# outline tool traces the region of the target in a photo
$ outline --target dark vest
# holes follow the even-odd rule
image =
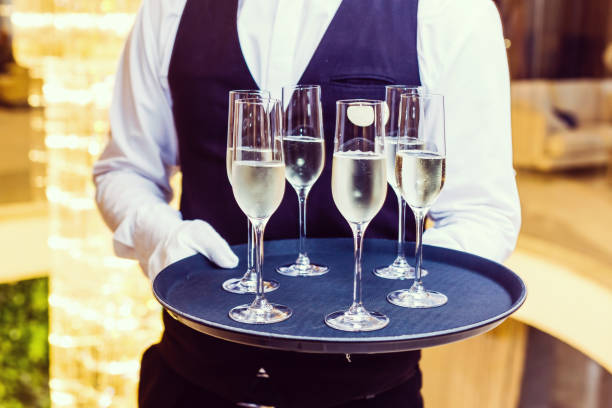
[[[188,0],[178,29],[168,74],[183,177],[181,209],[184,219],[204,219],[232,244],[246,241],[245,216],[236,204],[225,170],[228,100],[228,91],[235,89],[257,89],[241,52],[236,26],[237,0]],[[331,192],[331,172],[335,119],[335,100],[363,98],[384,100],[386,84],[420,85],[417,55],[417,0],[344,0],[337,11],[299,83],[321,85],[326,149],[326,163],[323,173],[310,192],[308,204],[308,237],[352,236],[348,225],[333,203]],[[162,347],[170,365],[182,375],[216,392],[241,399],[240,391],[263,365],[274,380],[287,383],[280,388],[288,390],[287,406],[300,406],[297,402],[322,407],[327,406],[319,400],[321,384],[312,378],[321,380],[335,395],[326,399],[336,403],[387,389],[411,376],[418,360],[418,351],[382,356],[354,356],[349,364],[343,355],[306,355],[257,349],[221,341],[195,332],[168,318]],[[266,228],[265,239],[296,238],[298,234],[297,196],[288,184],[283,201]],[[397,236],[397,201],[390,187],[384,207],[368,228],[366,237],[382,237],[392,239]],[[409,237],[414,235],[413,223],[407,227]],[[299,383],[306,384],[304,389],[295,388]]]
[[[236,0],[214,1],[188,1],[179,27],[169,71],[174,116],[179,142],[179,153],[183,177],[181,209],[184,219],[204,219],[232,244],[246,242],[245,217],[235,201],[230,184],[225,176],[228,92],[233,89],[257,89],[241,52],[236,26]],[[331,172],[335,119],[335,101],[341,99],[365,98],[384,100],[386,84],[420,85],[416,45],[416,0],[349,0],[342,3],[299,82],[303,84],[321,84],[326,151],[326,161],[324,171],[310,192],[307,209],[309,237],[351,237],[350,228],[333,203],[331,192]],[[265,232],[265,239],[296,238],[298,234],[298,201],[294,190],[287,184],[284,198],[280,206],[270,219]],[[397,234],[397,199],[389,187],[385,205],[368,227],[365,237],[395,238]],[[415,236],[411,223],[407,230],[409,238]]]

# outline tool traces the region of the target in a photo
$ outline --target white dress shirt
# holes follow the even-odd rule
[[[510,254],[515,245],[520,225],[520,209],[512,161],[510,119],[509,74],[499,14],[492,0],[420,0],[418,11],[417,49],[421,83],[428,89],[445,95],[447,155],[447,173],[445,186],[429,214],[436,224],[425,232],[424,243],[462,250],[501,262]],[[138,258],[145,269],[152,253],[182,221],[179,214],[166,205],[172,194],[168,179],[179,165],[178,141],[173,121],[171,97],[167,77],[175,38],[186,0],[144,0],[120,61],[110,116],[112,139],[94,168],[98,204],[104,218],[114,231],[115,250],[119,256]],[[239,42],[250,73],[260,88],[269,90],[278,98],[282,86],[296,83],[300,78],[340,4],[341,0],[240,0],[237,14]],[[163,267],[163,263],[147,266],[152,269]],[[191,254],[187,249],[179,257]],[[149,276],[154,276],[157,271],[148,271]]]

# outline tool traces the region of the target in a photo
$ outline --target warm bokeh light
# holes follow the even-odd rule
[[[16,1],[11,18],[14,31],[14,50],[17,61],[30,69],[31,75],[40,80],[41,87],[33,86],[28,101],[32,107],[44,106],[43,117],[32,119],[32,126],[42,131],[41,140],[30,149],[28,155],[31,162],[45,168],[45,175],[39,174],[34,184],[43,190],[49,206],[50,222],[48,245],[52,253],[49,305],[50,315],[51,378],[50,385],[52,405],[56,407],[136,407],[136,391],[141,354],[147,346],[158,339],[161,332],[159,305],[151,296],[150,284],[139,270],[135,262],[113,257],[110,233],[99,217],[93,197],[94,187],[91,178],[91,166],[101,151],[108,136],[107,110],[111,100],[114,71],[123,42],[131,27],[139,1],[120,2],[87,0],[71,6],[68,2],[52,2]]]

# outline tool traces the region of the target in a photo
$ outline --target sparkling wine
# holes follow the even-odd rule
[[[281,162],[247,161],[234,161],[232,165],[232,185],[237,203],[243,212],[249,217],[253,219],[264,219],[270,217],[277,209],[283,197],[285,184],[285,165]]]
[[[395,137],[385,137],[384,142],[385,147],[384,147],[387,169],[387,180],[389,184],[399,196],[400,192],[395,173],[396,163],[396,157],[398,141],[401,138]],[[413,149],[421,150],[425,148],[424,142],[417,140],[409,142],[403,140],[400,142],[404,145],[409,145]]]
[[[396,157],[396,167],[395,171],[398,183],[402,196],[411,207],[418,208],[427,208],[431,206],[436,199],[440,192],[445,180],[445,157],[435,153],[421,150],[399,151]]]
[[[332,193],[335,204],[341,213],[349,222],[356,223],[368,222],[380,211],[386,198],[387,186],[385,157],[381,154],[357,151],[337,152],[333,155],[332,171]]]
[[[233,147],[229,147],[228,149],[227,147],[226,158],[226,170],[227,174],[230,184],[232,183],[232,172],[233,152],[234,151]]]
[[[286,169],[286,177],[288,182],[297,190],[310,187],[314,184],[322,172],[324,163],[324,143],[323,139],[306,136],[288,136],[283,138],[283,145]]]
[[[243,161],[260,160],[263,161],[272,161],[273,153],[270,149],[257,149],[249,147],[240,147],[238,149],[239,159]],[[226,169],[228,177],[231,185],[232,182],[232,167],[234,151],[234,147],[228,147],[226,154]]]
[[[398,137],[385,137],[385,142],[384,140],[385,148],[384,146],[386,164],[387,174],[387,181],[391,187],[395,190],[396,194],[399,194],[399,192],[395,175],[395,165]]]

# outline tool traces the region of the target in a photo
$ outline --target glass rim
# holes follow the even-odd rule
[[[362,99],[358,98],[356,99],[347,99],[337,100],[336,103],[337,106],[343,105],[352,106],[350,105],[363,106],[371,106],[382,105],[386,102],[384,100],[366,99]]]
[[[315,89],[320,90],[321,86],[317,84],[296,84],[294,85],[286,85],[282,86],[282,90],[288,89],[295,90],[304,90]]]
[[[231,90],[230,89],[229,94],[236,94],[240,93],[249,94],[266,94],[271,95],[270,91],[266,90],[246,89],[237,89],[235,90]]]
[[[423,98],[436,98],[438,97],[444,100],[444,95],[439,93],[431,92],[426,92],[421,92],[416,94],[406,93],[402,93],[399,98],[407,98],[408,96],[412,97]]]
[[[241,98],[234,101],[235,104],[255,104],[274,103],[281,103],[281,100],[276,98],[268,97],[264,97],[260,98]]]
[[[424,86],[420,85],[410,85],[396,84],[393,84],[389,85],[385,85],[385,88],[388,89],[396,89],[400,88],[409,89],[417,89],[421,88],[424,89]]]

